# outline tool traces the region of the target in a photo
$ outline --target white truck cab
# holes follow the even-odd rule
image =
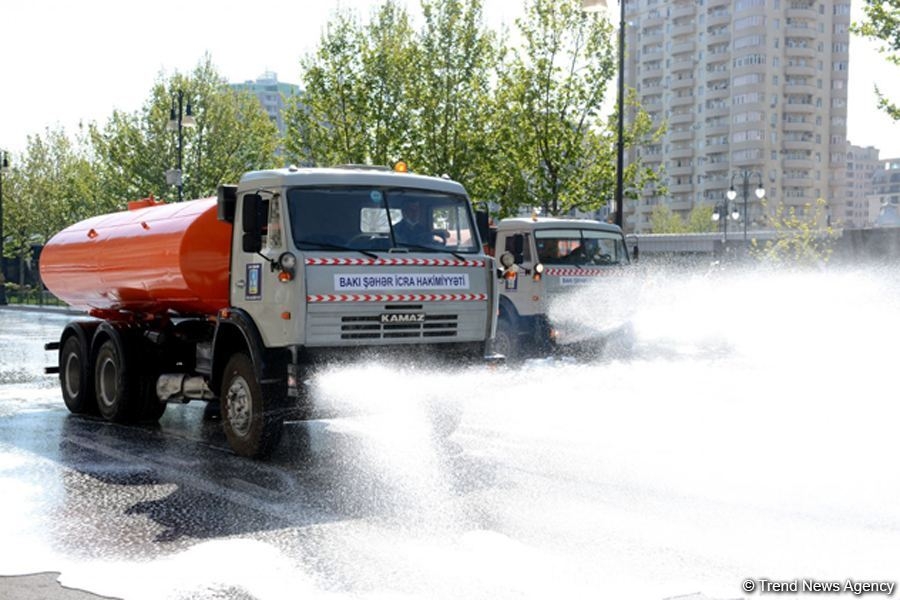
[[[550,304],[567,294],[597,282],[599,278],[615,274],[630,263],[624,236],[618,226],[591,220],[533,217],[503,219],[497,227],[494,248],[498,256],[508,252],[512,255],[514,264],[508,268],[500,287],[500,306],[494,350],[511,358],[533,355],[546,355],[565,349],[572,337],[560,329],[559,324],[551,322],[549,311]],[[589,340],[595,346],[604,344],[605,339]]]

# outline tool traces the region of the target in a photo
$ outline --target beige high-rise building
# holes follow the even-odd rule
[[[649,232],[651,211],[661,203],[685,217],[697,205],[722,205],[732,184],[738,195],[735,202],[743,220],[744,189],[749,189],[747,205],[749,231],[766,226],[777,205],[790,205],[801,215],[821,197],[830,205],[833,218],[843,218],[847,141],[846,136],[849,47],[850,1],[778,0],[626,0],[626,86],[636,89],[641,103],[657,124],[667,123],[668,130],[661,142],[635,150],[646,164],[665,167],[668,194],[662,195],[645,189],[637,203],[626,205],[626,229]],[[761,180],[765,191],[766,211],[754,192]],[[729,224],[729,231],[741,231],[743,222]]]
[[[875,191],[875,175],[882,166],[879,156],[879,150],[870,146],[864,147],[848,144],[846,171],[846,196],[843,203],[842,212],[838,219],[843,227],[858,228],[871,226],[874,222],[875,217],[870,214],[870,199]]]

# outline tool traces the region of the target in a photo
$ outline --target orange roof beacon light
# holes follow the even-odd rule
[[[409,173],[408,165],[404,160],[399,160],[393,164],[393,171],[400,173]]]

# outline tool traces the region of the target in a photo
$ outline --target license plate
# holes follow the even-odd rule
[[[382,324],[420,323],[424,323],[425,313],[383,313],[380,317]]]

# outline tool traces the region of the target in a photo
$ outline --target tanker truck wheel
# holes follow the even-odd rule
[[[127,423],[135,420],[136,402],[131,401],[132,387],[122,347],[112,339],[108,339],[101,345],[97,354],[94,371],[94,383],[97,405],[101,415],[107,420],[120,423]]]
[[[63,344],[60,351],[60,381],[64,402],[69,411],[74,414],[97,414],[98,410],[96,400],[94,396],[93,379],[90,367],[89,353],[77,335],[70,335]]]
[[[246,354],[238,353],[230,358],[225,368],[220,397],[221,415],[225,435],[231,448],[239,455],[251,458],[265,457],[274,449],[280,439],[283,427],[284,415],[284,402],[274,397],[265,398],[251,360]]]

